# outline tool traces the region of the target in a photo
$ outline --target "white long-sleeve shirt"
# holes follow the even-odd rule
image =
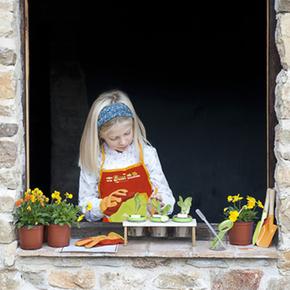
[[[105,216],[100,209],[100,196],[98,190],[98,185],[99,181],[96,175],[88,172],[81,167],[79,183],[79,204],[88,221],[95,221],[100,219]],[[163,203],[171,205],[171,213],[173,209],[175,201],[174,197],[163,172],[156,149],[149,145],[144,144],[143,149],[144,163],[149,173],[149,177],[153,187],[158,189],[158,194],[161,198]],[[124,168],[130,166],[139,162],[140,160],[139,150],[132,144],[123,152],[119,152],[111,149],[105,144],[104,148],[105,150],[105,161],[102,168],[107,170]],[[89,202],[93,205],[91,211],[86,211],[86,208]],[[98,159],[101,160],[101,154]]]

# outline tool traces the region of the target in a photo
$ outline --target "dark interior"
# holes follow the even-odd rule
[[[227,206],[226,196],[230,194],[252,195],[264,201],[266,187],[266,95],[265,40],[266,22],[265,3],[240,1],[236,3],[229,1],[199,1],[190,5],[180,2],[158,4],[149,1],[50,1],[30,1],[30,65],[31,77],[30,90],[31,186],[42,188],[46,193],[56,189],[78,193],[78,157],[75,153],[70,157],[73,161],[71,178],[67,178],[65,184],[51,184],[54,173],[51,156],[53,134],[50,123],[55,119],[51,106],[51,68],[62,70],[70,63],[78,64],[84,76],[88,107],[102,91],[118,88],[127,92],[147,130],[148,138],[157,151],[165,174],[174,194],[193,197],[192,215],[195,216],[194,210],[199,207],[212,223],[222,220],[223,207]],[[65,147],[69,140],[65,137],[58,150],[70,153]],[[83,126],[86,118],[80,118],[78,123]],[[73,75],[75,71],[69,68],[65,73]],[[76,101],[75,112],[79,108]]]

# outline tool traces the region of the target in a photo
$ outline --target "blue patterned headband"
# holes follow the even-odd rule
[[[133,114],[129,108],[128,106],[123,103],[113,103],[113,104],[106,106],[102,109],[99,115],[97,123],[98,128],[99,128],[107,122],[117,117],[132,117],[133,119]]]

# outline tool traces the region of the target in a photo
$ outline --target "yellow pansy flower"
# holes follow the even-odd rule
[[[236,202],[243,199],[243,197],[240,197],[240,194],[233,196],[233,200],[231,201]]]
[[[92,202],[88,202],[86,209],[86,211],[91,211],[93,206],[92,207]]]
[[[73,198],[73,194],[71,194],[67,192],[65,194],[66,198],[71,199]]]
[[[256,199],[254,197],[248,196],[247,197],[247,208],[250,209],[254,208],[254,207],[256,203]]]
[[[261,201],[259,199],[257,203],[258,207],[263,208],[264,208],[264,207]]]
[[[80,215],[77,220],[77,222],[80,222],[82,219],[83,221],[84,215]]]
[[[227,198],[227,201],[230,202],[233,200],[233,196],[229,195]]]
[[[32,203],[34,203],[36,199],[34,195],[33,196],[32,194],[30,199]]]
[[[237,219],[239,215],[239,212],[237,211],[230,211],[229,215],[229,219],[230,221],[235,222]]]

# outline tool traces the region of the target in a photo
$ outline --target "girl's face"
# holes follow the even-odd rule
[[[103,132],[101,132],[101,137],[106,143],[109,147],[110,149],[122,152],[126,150],[133,140],[133,120],[131,119],[129,120],[128,120],[116,123],[107,130]]]

